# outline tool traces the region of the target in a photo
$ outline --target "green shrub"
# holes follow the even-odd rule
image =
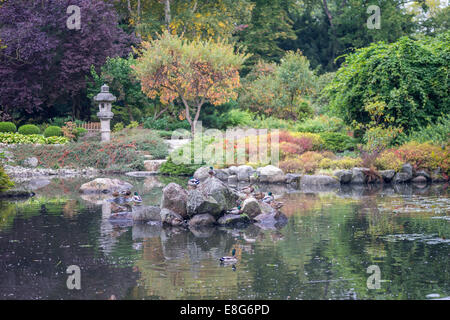
[[[41,135],[23,135],[19,133],[0,133],[0,143],[11,144],[65,144],[69,142],[68,138],[62,137],[50,137],[46,138]]]
[[[353,150],[356,146],[356,139],[344,134],[333,132],[324,132],[320,134],[320,135],[324,142],[324,150],[330,150],[334,152],[340,152],[348,150]]]
[[[77,138],[83,137],[88,131],[88,130],[82,127],[78,127],[74,130],[75,138],[77,140],[79,139]]]
[[[0,192],[6,191],[7,190],[13,186],[14,186],[14,184],[4,170],[3,166],[0,163]]]
[[[171,157],[169,157],[166,162],[162,164],[159,170],[160,173],[169,175],[184,176],[192,176],[198,168],[202,167],[205,164],[176,164],[173,162]]]
[[[148,118],[145,120],[143,125],[145,129],[163,130],[168,131],[173,131],[179,129],[183,129],[190,130],[190,125],[188,121],[186,120],[181,121],[168,117],[163,117],[155,120],[152,118]]]
[[[10,122],[0,122],[0,132],[9,132],[13,133],[17,131],[16,125],[14,123]]]
[[[413,141],[424,143],[427,142],[442,144],[450,144],[450,114],[441,118],[436,122],[425,127],[422,127],[408,135],[401,136],[397,141],[399,143],[403,143]]]
[[[225,123],[226,127],[244,127],[248,126],[252,123],[253,119],[253,115],[251,112],[244,110],[236,109],[232,109],[226,113],[225,118]]]
[[[333,117],[329,117],[324,115],[313,118],[305,120],[304,122],[299,123],[295,126],[296,131],[305,132],[315,133],[328,132],[342,132],[346,127],[343,120],[339,118]]]
[[[126,128],[130,129],[137,128],[139,126],[139,122],[135,121],[132,121]]]
[[[257,116],[251,123],[249,126],[250,127],[258,129],[282,129],[291,130],[294,126],[294,122],[291,120],[286,120],[273,117]]]
[[[43,137],[58,137],[63,135],[60,127],[54,126],[50,126],[46,128],[43,135],[45,136]]]
[[[18,131],[20,134],[27,135],[40,134],[40,129],[36,125],[28,124],[26,125],[22,125],[24,126],[19,127]]]
[[[119,122],[115,124],[113,128],[113,132],[118,132],[124,129],[124,126],[122,122]]]

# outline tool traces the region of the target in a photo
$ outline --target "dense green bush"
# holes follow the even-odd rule
[[[294,126],[294,121],[281,119],[274,117],[257,116],[252,122],[249,126],[250,127],[258,129],[278,129],[291,130]]]
[[[377,102],[387,105],[382,119],[393,119],[392,125],[404,128],[407,133],[436,121],[441,115],[450,113],[450,99],[448,78],[450,45],[450,31],[433,38],[426,37],[416,40],[404,37],[392,44],[379,42],[358,50],[347,56],[344,64],[338,71],[333,81],[326,89],[330,98],[331,109],[340,113],[349,124],[355,121],[359,123],[366,124],[372,120],[370,114],[364,107],[369,104]]]
[[[12,181],[11,181],[9,177],[5,172],[3,167],[0,163],[0,192],[5,191],[12,187],[14,185]]]
[[[50,126],[46,128],[43,134],[45,138],[46,137],[56,137],[61,136],[63,135],[60,127],[54,126]]]
[[[162,164],[159,170],[160,173],[169,175],[182,176],[192,176],[198,168],[202,167],[205,164],[176,164],[172,161],[171,157],[169,157],[166,162]]]
[[[224,117],[225,119],[225,125],[227,128],[230,127],[244,127],[248,126],[252,124],[253,118],[254,115],[250,112],[245,110],[236,109],[232,109],[226,113]]]
[[[28,124],[26,125],[22,125],[24,126],[19,127],[18,132],[23,135],[27,135],[40,134],[40,129],[36,125]]]
[[[319,134],[324,142],[324,149],[329,150],[335,152],[342,152],[348,150],[352,150],[356,147],[357,143],[355,139],[347,135],[341,133],[331,132],[324,132]]]
[[[79,138],[84,136],[88,131],[88,130],[82,127],[78,127],[74,130],[75,138],[77,141]]]
[[[124,124],[121,122],[119,122],[115,124],[112,131],[114,132],[118,132],[124,129]]]
[[[326,132],[341,132],[346,128],[345,124],[343,120],[339,118],[322,115],[311,119],[308,119],[302,122],[298,123],[295,127],[296,131],[303,132],[317,133]]]
[[[427,126],[419,128],[418,130],[413,132],[408,135],[404,135],[399,137],[396,142],[402,144],[406,142],[413,141],[419,142],[423,143],[428,142],[440,144],[450,144],[450,115],[446,116],[441,118],[434,123]]]
[[[16,132],[17,129],[15,124],[11,122],[0,122],[0,132],[9,132],[13,133]]]
[[[0,133],[0,143],[11,144],[65,144],[69,142],[68,138],[62,137],[50,137],[46,138],[41,135],[23,135],[19,133]]]
[[[164,117],[154,120],[154,119],[150,117],[145,120],[143,124],[144,128],[147,129],[173,131],[177,129],[183,129],[190,130],[190,125],[188,121],[186,120],[181,121],[173,119],[174,118]]]

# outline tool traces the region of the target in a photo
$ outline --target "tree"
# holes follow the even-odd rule
[[[379,121],[391,120],[392,125],[401,126],[408,132],[433,122],[441,116],[450,113],[450,97],[448,89],[450,42],[450,31],[435,38],[425,37],[420,40],[414,40],[404,37],[392,44],[381,42],[359,50],[345,58],[345,65],[338,70],[333,81],[326,89],[327,93],[330,98],[330,107],[342,115],[349,124],[355,121],[362,124],[370,123],[371,118],[366,106],[375,105],[383,105],[383,116]]]
[[[68,105],[74,117],[89,117],[90,103],[86,99],[86,76],[90,74],[91,65],[98,67],[104,64],[107,57],[121,56],[129,51],[128,47],[132,39],[117,27],[117,17],[112,6],[100,0],[73,0],[69,4],[79,6],[82,14],[81,30],[70,30],[66,23],[70,15],[66,13],[68,4],[66,0],[45,1],[35,0],[19,0],[15,1],[6,1],[0,8],[0,36],[7,47],[0,52],[0,104],[6,112],[24,115],[42,111],[48,115],[56,112],[55,108]]]
[[[143,48],[134,68],[142,85],[142,89],[150,98],[154,98],[158,95],[163,104],[168,104],[176,99],[180,100],[185,108],[186,118],[191,126],[191,132],[194,136],[196,126],[202,107],[206,101],[214,105],[218,105],[236,97],[235,89],[240,85],[239,69],[248,56],[239,52],[235,53],[233,46],[224,41],[216,42],[212,40],[196,40],[188,41],[176,35],[171,35],[166,31],[157,39],[143,43]]]
[[[242,90],[240,90],[239,103],[242,107],[261,114],[287,119],[300,120],[311,116],[313,112],[309,103],[309,98],[314,91],[316,77],[310,68],[308,59],[299,51],[296,52],[288,51],[279,64],[271,63],[267,63],[260,61],[247,76],[243,82]]]

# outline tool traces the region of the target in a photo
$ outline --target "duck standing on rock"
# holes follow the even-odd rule
[[[270,204],[274,201],[274,197],[272,193],[273,192],[269,192],[267,196],[262,199],[262,202],[269,204]]]
[[[272,201],[270,204],[272,208],[273,208],[277,210],[281,209],[282,208],[284,204],[282,202],[278,202]]]
[[[211,165],[211,167],[209,167],[208,173],[210,177],[210,178],[214,177],[215,173],[214,169]]]
[[[237,250],[233,248],[232,252],[232,256],[226,256],[222,257],[219,259],[222,265],[223,264],[232,263],[236,263],[238,261],[236,257],[235,258],[236,251]]]
[[[188,189],[196,189],[200,182],[200,180],[193,177],[191,177],[188,181]]]
[[[240,191],[244,193],[248,198],[254,191],[254,189],[253,184],[251,184],[241,189]]]
[[[135,203],[142,203],[142,199],[139,195],[138,192],[135,192],[132,198],[132,201]]]

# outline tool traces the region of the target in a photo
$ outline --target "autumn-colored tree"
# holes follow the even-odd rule
[[[215,106],[237,97],[235,90],[240,86],[239,70],[248,55],[235,51],[233,46],[225,41],[201,40],[186,40],[178,36],[166,32],[150,42],[144,42],[141,52],[134,69],[141,82],[142,90],[151,98],[158,96],[163,104],[167,104],[177,99],[184,105],[186,117],[191,126],[191,132],[194,136],[197,122],[203,105],[208,102]]]

